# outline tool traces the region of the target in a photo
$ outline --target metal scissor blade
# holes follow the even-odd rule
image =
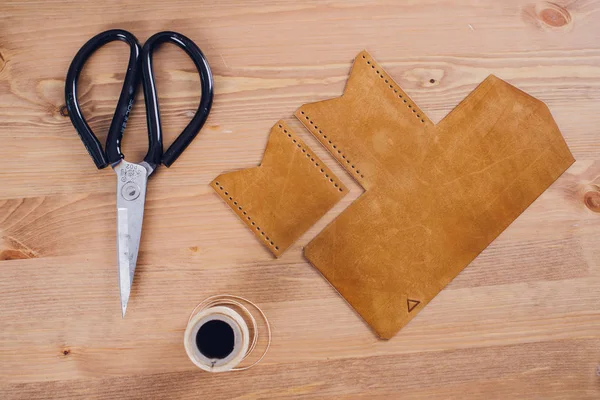
[[[130,268],[129,255],[130,251],[128,221],[128,212],[127,208],[117,208],[117,240],[118,262],[118,267],[119,283],[122,312],[122,317],[124,318],[131,289],[132,280],[130,277]]]
[[[113,168],[118,177],[117,192],[117,239],[119,282],[121,300],[122,316],[125,316],[136,266],[141,235],[147,181],[150,170],[142,165],[130,163],[123,160]]]

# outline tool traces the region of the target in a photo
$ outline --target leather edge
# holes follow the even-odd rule
[[[393,332],[386,332],[379,330],[374,324],[370,324],[363,316],[346,298],[336,287],[333,283],[329,281],[322,272],[313,262],[310,257],[310,245],[312,241],[303,248],[303,255],[305,259],[309,262],[313,269],[317,271],[321,276],[337,294],[350,308],[362,321],[371,331],[375,333],[378,338],[384,340],[388,340],[394,337],[399,331],[402,327],[399,328]]]
[[[258,166],[220,174],[216,178],[211,181],[210,185],[217,194],[232,210],[253,233],[258,240],[277,258],[278,258],[307,231],[300,232],[289,244],[280,246],[276,243],[275,239],[270,237],[268,233],[260,229],[260,224],[256,221],[246,212],[241,204],[237,204],[234,194],[229,192],[220,182],[227,175],[264,167],[263,162],[268,150],[268,144],[271,139],[271,135],[276,134],[276,130],[279,129],[296,143],[300,147],[308,151],[307,156],[314,163],[316,168],[320,168],[320,172],[337,188],[340,193],[332,204],[317,220],[317,221],[342,199],[349,191],[347,187],[312,150],[283,120],[279,120],[274,124],[270,130],[267,145]],[[265,243],[265,238],[270,240]]]

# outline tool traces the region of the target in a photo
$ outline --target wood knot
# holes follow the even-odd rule
[[[19,250],[9,249],[4,250],[0,251],[0,261],[18,260],[23,259],[27,259],[32,258],[31,255],[26,253],[26,252]]]
[[[71,352],[71,350],[69,349],[64,349],[62,352],[62,353],[64,356],[68,356]]]
[[[405,72],[403,77],[404,79],[414,83],[420,87],[426,88],[440,85],[440,82],[444,76],[446,72],[442,69],[434,68],[414,68],[410,70]]]
[[[568,10],[565,8],[557,4],[549,2],[545,2],[543,9],[539,11],[538,15],[542,22],[549,26],[554,27],[562,27],[569,24],[571,22],[572,18]]]
[[[69,113],[66,105],[62,105],[59,109],[59,111],[60,115],[64,117],[68,117],[69,115]]]
[[[189,247],[190,252],[191,252],[195,253],[199,251],[199,247],[197,246],[191,246],[193,247]]]
[[[584,204],[592,211],[598,213],[600,213],[600,191],[598,190],[591,190],[593,191],[589,191],[584,194]]]
[[[535,5],[529,5],[524,10],[524,17],[537,27],[543,29],[561,29],[570,28],[572,25],[572,17],[567,8],[553,2],[543,1]]]
[[[10,260],[27,259],[36,258],[39,256],[37,252],[30,248],[20,241],[13,237],[9,236],[4,236],[0,242],[1,246],[3,240],[5,249],[0,251],[0,261],[6,260]]]

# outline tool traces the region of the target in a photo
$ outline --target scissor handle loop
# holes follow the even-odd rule
[[[90,155],[99,169],[119,163],[123,157],[120,146],[140,77],[142,77],[146,110],[148,133],[148,151],[144,160],[154,168],[161,163],[168,167],[172,165],[197,135],[207,119],[213,100],[214,82],[210,67],[203,53],[194,42],[180,33],[167,31],[160,32],[150,37],[142,48],[133,34],[123,30],[116,29],[103,32],[90,39],[78,52],[71,63],[66,80],[65,93],[66,103],[70,118]],[[165,42],[173,43],[185,51],[194,63],[200,76],[201,86],[201,97],[198,108],[189,123],[166,151],[163,154],[162,135],[158,100],[152,65],[152,55],[157,46]],[[79,76],[87,59],[100,47],[115,40],[124,41],[130,45],[130,58],[122,89],[109,130],[104,150],[83,116],[77,98],[77,85]]]
[[[140,76],[141,47],[136,37],[125,30],[115,29],[103,32],[95,36],[83,45],[74,58],[69,68],[66,79],[65,90],[66,105],[71,121],[98,169],[118,163],[123,157],[120,148],[120,144],[123,134],[134,99]],[[83,116],[77,98],[78,94],[77,85],[80,73],[87,59],[99,48],[108,43],[117,40],[125,42],[130,46],[130,56],[127,70],[115,112],[113,116],[107,137],[105,151]]]
[[[197,135],[207,119],[212,105],[214,82],[210,67],[203,53],[193,41],[180,33],[169,31],[163,31],[155,34],[148,39],[142,48],[142,62],[143,84],[149,140],[149,150],[144,160],[154,166],[162,163],[167,167],[171,166]],[[193,62],[200,76],[201,86],[201,98],[197,109],[192,119],[166,151],[162,152],[162,134],[157,93],[153,74],[152,55],[157,46],[166,42],[175,44],[186,52]]]

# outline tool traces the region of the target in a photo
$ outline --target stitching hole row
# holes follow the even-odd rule
[[[343,155],[341,150],[337,149],[337,145],[333,143],[331,139],[330,139],[326,142],[334,148],[332,149],[336,149],[337,153],[341,155],[342,159],[346,160],[349,165],[350,161],[350,159],[349,161],[344,153]],[[310,120],[309,116],[306,115],[305,117],[310,123],[314,130],[323,136],[323,139],[327,139],[327,135],[322,135],[323,134],[322,130],[317,129],[317,126],[314,125],[312,120]],[[364,174],[360,174],[360,173],[359,169],[355,172],[362,178],[364,178]],[[301,115],[305,115],[305,111],[301,111]],[[342,191],[341,187],[338,191]],[[354,168],[354,166],[351,167]],[[323,170],[320,171],[323,172]],[[328,177],[328,175],[325,176]]]
[[[274,241],[270,239],[268,235],[266,235],[264,231],[258,226],[256,226],[256,224],[252,219],[251,217],[247,215],[247,212],[243,210],[242,206],[238,205],[237,201],[233,201],[232,197],[227,197],[231,202],[232,200],[234,205],[237,205],[237,209],[240,211],[243,211],[243,215],[245,215],[248,221],[250,221],[251,225],[256,227],[257,232],[260,232],[261,235],[265,237],[265,241],[272,246],[277,250],[279,250],[279,246],[275,245]],[[220,182],[215,182],[215,186],[219,188],[222,192],[224,190],[223,186],[218,183]],[[224,194],[228,196],[228,192],[225,191]]]
[[[302,149],[302,151],[306,156],[316,167],[320,166],[319,162],[315,159],[313,155],[304,148],[298,142],[297,146]],[[334,183],[334,186],[340,191],[338,192],[343,192],[343,190],[336,182],[335,184],[333,179],[329,179],[331,183]],[[283,133],[288,133],[288,131],[284,128],[283,127],[281,123],[277,126],[281,129],[282,129]],[[324,170],[325,169],[321,168],[320,170],[323,174]],[[297,143],[296,139],[293,139],[293,143]],[[291,138],[291,134],[287,134],[289,135],[287,136]],[[327,179],[329,176],[327,173],[326,175]],[[309,117],[306,117],[307,120],[309,120]],[[313,124],[313,121],[310,121],[311,124]],[[301,113],[304,114],[304,112]]]
[[[409,107],[407,108],[412,109],[413,113],[417,113],[417,112],[413,107],[412,105],[408,103],[406,99],[404,99],[403,98],[402,94],[398,94],[398,98],[403,99],[403,104],[404,102]],[[425,123],[425,119],[421,118],[420,112],[419,114],[416,114],[416,117],[423,123]],[[394,88],[392,84],[391,83],[388,87],[394,91],[394,93],[398,93],[398,90]],[[384,79],[384,75],[380,74],[380,70],[376,70],[377,75],[382,79]],[[366,63],[371,66],[372,69],[375,69],[375,66],[369,61]],[[388,78],[383,81],[387,84],[389,83],[389,82]],[[362,58],[366,60],[366,58],[363,54]]]

